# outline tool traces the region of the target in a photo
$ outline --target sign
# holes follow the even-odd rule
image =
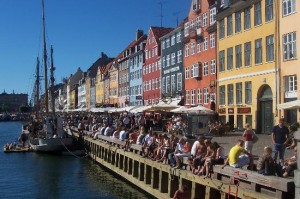
[[[228,108],[228,114],[234,114],[234,108]]]
[[[237,113],[242,114],[246,114],[251,113],[251,108],[250,107],[246,107],[244,108],[239,108],[237,109]]]
[[[136,96],[136,100],[142,100],[142,96]]]
[[[174,68],[168,69],[163,71],[164,75],[170,73],[175,72],[180,70],[180,67],[178,66],[176,67],[172,67]]]
[[[224,108],[220,108],[219,110],[219,114],[226,114],[226,109]]]

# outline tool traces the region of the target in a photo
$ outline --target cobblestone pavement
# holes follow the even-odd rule
[[[242,136],[242,132],[232,132],[225,135],[226,136],[218,137],[214,137],[212,140],[212,142],[216,141],[217,142],[224,148],[227,155],[231,147],[235,145],[235,144],[238,139],[244,139]],[[270,146],[272,147],[271,135],[263,134],[258,134],[256,135],[260,138],[259,139],[253,146],[253,154],[259,156],[263,153],[263,148],[266,146]],[[291,157],[293,155],[293,151],[288,149],[286,149],[285,154],[285,158]]]

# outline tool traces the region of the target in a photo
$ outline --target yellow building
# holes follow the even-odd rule
[[[71,101],[70,106],[71,106],[70,109],[76,109],[76,108],[78,104],[77,92],[78,90],[77,91],[77,86],[75,86],[71,89],[71,93],[70,98],[71,96],[70,103]]]
[[[104,85],[103,76],[105,75],[103,75],[105,67],[105,66],[103,67],[98,67],[96,81],[96,85],[95,83],[96,89],[96,106],[99,106],[103,104],[104,102]]]
[[[217,15],[218,27],[218,46],[217,50],[218,64],[217,83],[218,81],[218,110],[221,121],[230,123],[231,128],[235,128],[242,129],[246,123],[250,123],[259,133],[270,133],[274,124],[278,120],[276,105],[279,101],[278,93],[276,87],[279,76],[277,66],[278,68],[276,57],[277,36],[276,32],[277,24],[275,19],[276,7],[277,1],[268,0],[256,1],[244,1],[240,0],[228,5],[223,5],[228,8],[219,11]]]
[[[86,92],[86,107],[88,111],[91,107],[91,102],[90,104],[91,100],[91,78],[87,76],[85,80],[86,84],[85,82]]]
[[[118,58],[116,58],[113,62],[109,70],[109,103],[111,104],[118,105],[119,102],[118,97],[118,64]]]
[[[297,78],[300,77],[300,61],[297,55],[297,50],[295,49],[300,49],[299,34],[297,35],[300,31],[300,15],[299,11],[300,2],[295,0],[283,0],[279,3],[280,9],[280,35],[280,46],[281,48],[279,52],[281,53],[280,58],[280,85],[281,103],[289,102],[295,100],[300,99],[300,89],[297,85]],[[280,117],[284,117],[288,123],[292,123],[296,122],[300,120],[300,112],[296,109],[291,110],[280,111]],[[298,40],[295,39],[298,38]]]

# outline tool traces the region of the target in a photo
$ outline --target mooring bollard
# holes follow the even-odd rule
[[[295,199],[300,199],[300,129],[299,127],[297,132],[295,132],[295,136],[294,136],[297,142],[297,170],[294,171],[294,175],[295,189]]]

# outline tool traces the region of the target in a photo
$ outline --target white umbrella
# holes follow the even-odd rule
[[[187,110],[188,113],[196,112],[201,113],[201,112],[206,113],[211,113],[215,112],[211,110],[200,105],[199,105],[195,107],[192,107],[188,109]]]
[[[300,108],[300,100],[293,100],[295,101],[285,102],[287,103],[278,104],[277,107],[279,109],[296,109]]]
[[[187,109],[188,110],[185,106],[181,106],[181,107],[171,110],[170,112],[179,113],[187,113]]]

